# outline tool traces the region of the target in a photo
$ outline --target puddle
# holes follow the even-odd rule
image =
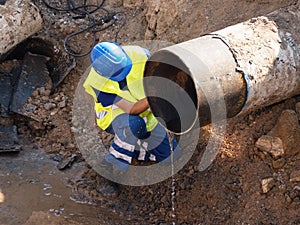
[[[40,150],[33,149],[25,146],[19,154],[0,154],[0,208],[1,214],[0,221],[0,225],[28,224],[40,224],[39,219],[44,224],[111,224],[111,222],[106,222],[110,216],[114,216],[109,211],[93,205],[75,203],[69,198],[72,194],[72,189],[67,186],[68,180],[73,178],[85,169],[83,165],[76,163],[71,168],[64,171],[59,171],[56,167],[56,162],[49,159],[49,155]]]

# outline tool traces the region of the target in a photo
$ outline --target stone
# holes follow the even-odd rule
[[[290,182],[300,182],[300,170],[296,171],[293,171],[290,176]]]
[[[64,100],[60,102],[59,101],[58,106],[60,108],[65,108],[66,106],[66,101]]]
[[[265,178],[267,179],[263,179],[261,182],[262,188],[263,193],[267,193],[275,186],[275,182],[273,178]]]
[[[265,135],[258,139],[255,145],[256,145],[256,147],[263,151],[271,154],[274,159],[278,158],[284,155],[283,143],[282,143],[281,139],[277,137],[273,137],[268,135]]]
[[[45,126],[41,123],[37,121],[33,120],[30,120],[28,124],[31,129],[36,131],[39,130],[45,130]]]
[[[285,166],[286,160],[283,158],[279,158],[281,159],[275,160],[272,161],[272,165],[274,169],[279,169],[283,168],[284,164]]]
[[[53,109],[57,106],[53,103],[45,103],[44,105],[44,109],[48,111],[49,110]]]
[[[288,156],[292,156],[297,155],[300,151],[300,129],[298,117],[295,111],[291,110],[284,110],[278,119],[278,120],[275,126],[268,134],[270,136],[276,137],[280,138],[283,144],[284,152],[284,154]],[[281,146],[276,146],[279,147]]]

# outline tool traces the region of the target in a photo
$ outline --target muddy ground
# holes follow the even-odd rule
[[[256,141],[262,136],[268,134],[274,127],[283,111],[287,109],[296,111],[296,103],[300,101],[300,95],[244,116],[239,116],[228,120],[225,137],[219,155],[209,169],[203,172],[198,172],[198,166],[207,141],[209,137],[209,126],[202,129],[196,151],[186,166],[175,175],[176,185],[175,213],[176,217],[172,219],[171,187],[172,179],[154,185],[142,187],[133,187],[120,185],[118,198],[109,198],[101,195],[96,189],[106,181],[86,164],[76,144],[72,131],[72,110],[74,94],[81,76],[90,64],[88,56],[76,58],[76,66],[56,89],[53,95],[43,89],[36,90],[29,103],[36,106],[35,115],[44,119],[41,126],[25,117],[19,116],[8,122],[17,124],[20,141],[25,147],[23,151],[44,151],[51,162],[50,167],[39,173],[48,173],[53,170],[57,173],[65,173],[55,168],[55,157],[67,158],[75,154],[77,158],[70,168],[70,175],[57,175],[58,179],[64,184],[57,187],[67,186],[65,199],[70,197],[85,209],[81,211],[70,203],[67,204],[71,210],[81,213],[80,219],[74,217],[55,216],[55,210],[63,210],[59,206],[50,209],[34,207],[22,215],[16,210],[15,217],[23,218],[18,220],[10,220],[9,216],[0,218],[0,224],[129,224],[170,224],[174,222],[178,224],[286,224],[294,225],[300,224],[300,185],[299,181],[291,179],[291,174],[297,174],[300,169],[299,133],[289,136],[289,128],[281,129],[282,138],[293,137],[293,154],[287,154],[275,159],[269,154],[262,151],[255,146]],[[70,60],[70,56],[63,50],[63,40],[66,35],[84,26],[84,19],[73,19],[71,13],[60,13],[47,8],[40,0],[34,1],[40,9],[44,20],[44,28],[35,36],[51,41],[60,51],[58,55],[63,59]],[[121,1],[107,1],[104,6],[110,10],[119,11],[125,11],[127,15],[127,22],[119,35],[119,42],[124,43],[137,40],[143,40],[149,26],[145,16],[147,12],[143,5],[136,7],[124,8]],[[100,41],[113,41],[118,25],[96,34]],[[169,41],[184,40],[191,36],[198,36],[199,30],[190,30],[187,37],[177,31],[172,32],[169,27],[168,35],[172,36]],[[84,40],[77,39],[76,50],[86,50],[92,42],[91,34],[84,33]],[[262,188],[262,181],[266,178],[272,178],[272,184],[265,194]],[[19,195],[14,204],[24,201],[32,201]],[[17,161],[2,155],[1,162],[8,161]],[[10,178],[5,177],[6,185],[17,192],[18,188],[6,184]],[[295,123],[291,129],[298,131],[300,125]],[[38,162],[35,167],[27,170],[37,170],[40,165]],[[30,204],[24,204],[24,207],[30,207]],[[18,176],[10,179],[18,180]],[[45,160],[39,157],[35,160]],[[27,177],[37,177],[31,174]]]

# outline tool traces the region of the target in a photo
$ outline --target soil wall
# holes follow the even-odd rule
[[[297,0],[226,0],[222,1],[218,0],[206,0],[202,1],[194,0],[140,0],[124,0],[122,5],[126,8],[142,8],[144,9],[147,22],[147,29],[145,33],[145,39],[156,39],[170,41],[177,43],[194,38],[207,33],[221,29],[227,26],[241,22],[251,18],[267,14],[278,9],[292,4],[296,4]]]

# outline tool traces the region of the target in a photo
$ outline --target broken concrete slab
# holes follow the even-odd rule
[[[75,154],[73,154],[67,158],[62,159],[60,160],[58,166],[57,164],[57,168],[60,170],[63,170],[67,168],[71,167],[71,166],[75,161],[77,159],[77,155]]]
[[[3,116],[8,116],[9,112],[9,108],[11,96],[12,96],[11,75],[6,73],[1,73],[0,71],[0,115]]]
[[[0,152],[19,152],[21,149],[22,148],[19,142],[17,132],[17,127],[15,126],[0,126]]]
[[[21,69],[21,62],[16,60],[11,60],[0,64],[0,116],[5,117],[9,117],[10,115],[10,107],[12,96],[14,91],[14,87],[17,82],[18,81]]]
[[[25,55],[20,76],[18,84],[17,84],[15,92],[13,96],[10,108],[11,111],[19,114],[31,117],[33,108],[26,107],[26,103],[36,88],[47,86],[51,86],[52,84],[46,64],[48,62],[49,58],[45,56],[34,54],[29,52]],[[32,118],[35,119],[39,118]]]

